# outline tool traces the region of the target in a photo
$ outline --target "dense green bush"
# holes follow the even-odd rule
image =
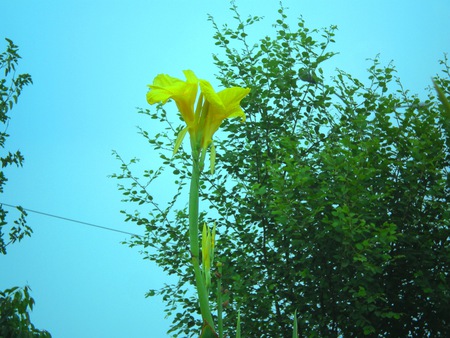
[[[51,335],[47,331],[36,329],[30,320],[29,312],[31,312],[34,305],[34,301],[29,292],[30,288],[26,286],[22,288],[14,287],[0,292],[0,337],[5,338],[13,337],[28,338],[51,338]]]
[[[293,313],[297,311],[300,336],[312,337],[365,336],[403,337],[442,336],[450,335],[450,301],[449,274],[450,269],[449,218],[449,137],[448,118],[430,83],[427,99],[423,100],[403,88],[392,63],[384,67],[377,56],[368,69],[368,79],[360,80],[341,70],[325,75],[322,64],[334,56],[329,50],[336,27],[320,30],[309,30],[301,18],[294,30],[288,26],[284,9],[280,8],[274,37],[263,37],[254,45],[248,42],[247,29],[259,21],[259,17],[242,18],[233,4],[236,27],[220,26],[210,17],[215,31],[214,39],[223,52],[214,56],[219,81],[226,87],[236,85],[253,89],[242,104],[247,116],[246,124],[224,122],[221,142],[217,141],[216,175],[204,174],[201,194],[205,221],[217,224],[216,260],[223,262],[222,285],[229,304],[225,309],[225,324],[231,337],[239,309],[243,337],[291,337]],[[171,160],[171,153],[178,129],[174,127],[176,112],[169,114],[161,107],[155,111],[140,110],[156,122],[164,122],[166,131],[153,136],[142,128],[141,132],[163,161],[163,167],[145,171],[142,176],[132,173],[135,160],[128,163],[122,160],[122,172],[112,176],[128,182],[119,185],[127,201],[142,205],[135,213],[125,212],[127,220],[146,227],[148,239],[132,238],[128,245],[141,247],[147,258],[156,262],[168,273],[179,277],[179,282],[148,293],[161,295],[174,319],[171,331],[182,336],[196,336],[190,329],[198,319],[196,302],[189,290],[194,278],[188,267],[187,223],[185,203],[177,200],[189,179],[187,154],[181,151]],[[164,207],[150,188],[158,178],[173,179],[177,188],[174,198]],[[448,97],[450,92],[449,67],[446,58],[441,62],[443,73],[434,80]]]

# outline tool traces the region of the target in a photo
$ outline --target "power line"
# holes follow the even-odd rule
[[[77,220],[65,217],[55,215],[43,212],[30,209],[26,208],[20,207],[22,210],[33,213],[38,214],[45,216],[63,220],[71,222],[85,225],[101,229],[120,233],[134,236],[139,237],[145,237],[140,235],[133,233],[103,226],[102,226],[95,224]],[[18,208],[18,206],[14,206],[9,204],[0,202],[0,205],[3,205],[12,208]]]

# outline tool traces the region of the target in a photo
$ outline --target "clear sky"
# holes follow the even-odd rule
[[[211,54],[219,51],[212,40],[213,31],[206,14],[212,14],[220,24],[233,21],[228,1],[180,0],[155,1],[77,0],[55,1],[3,0],[1,4],[0,38],[9,37],[19,46],[22,59],[18,71],[32,74],[34,84],[26,88],[13,111],[6,150],[20,149],[25,157],[24,169],[10,168],[5,171],[8,180],[1,202],[135,233],[142,233],[142,229],[124,222],[119,210],[132,207],[123,204],[114,180],[107,176],[119,170],[119,164],[110,153],[114,149],[127,159],[137,156],[149,167],[158,165],[157,159],[135,128],[138,124],[153,133],[161,127],[149,119],[136,113],[136,107],[146,107],[146,86],[160,72],[182,77],[182,69],[191,69],[217,86]],[[9,247],[8,255],[0,257],[0,289],[28,284],[37,303],[31,317],[37,327],[49,330],[55,338],[104,337],[165,337],[170,321],[164,318],[163,303],[157,298],[143,298],[146,291],[170,281],[159,268],[144,260],[137,251],[120,244],[126,235],[30,213],[27,221],[34,231],[33,236]],[[307,0],[286,0],[284,4],[293,24],[301,14],[310,29],[336,24],[339,28],[333,50],[341,53],[329,62],[329,69],[340,68],[362,79],[370,63],[365,60],[379,53],[385,65],[392,59],[406,88],[419,93],[439,70],[438,60],[450,49],[450,2],[446,0],[369,0],[365,1]],[[272,33],[271,25],[277,17],[278,1],[237,0],[242,13],[266,17],[253,32],[254,40]],[[0,45],[2,52],[7,44],[2,39]],[[170,108],[176,113],[174,104]]]

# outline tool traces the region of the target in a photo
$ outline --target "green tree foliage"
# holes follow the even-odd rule
[[[35,302],[29,293],[29,287],[21,288],[15,287],[0,292],[0,337],[3,338],[17,337],[24,338],[49,338],[52,336],[46,331],[36,329],[30,320],[29,311],[32,311]]]
[[[450,242],[449,139],[448,116],[431,84],[424,100],[404,89],[391,63],[384,67],[377,56],[369,66],[367,79],[359,80],[339,68],[333,75],[324,74],[323,63],[334,56],[329,47],[333,40],[336,27],[309,31],[301,17],[295,29],[289,27],[284,9],[280,8],[274,37],[265,36],[252,45],[246,32],[261,19],[257,17],[242,18],[234,4],[231,9],[237,22],[235,27],[217,25],[213,18],[214,38],[223,53],[214,56],[220,82],[226,87],[236,85],[253,89],[242,105],[248,117],[245,124],[223,123],[222,143],[217,141],[216,175],[204,174],[201,195],[203,202],[204,220],[217,225],[216,259],[223,263],[221,280],[223,297],[228,299],[224,307],[224,326],[232,337],[239,311],[242,337],[292,337],[293,314],[297,313],[298,336],[311,337],[367,336],[400,337],[450,336]],[[164,132],[153,135],[142,129],[142,134],[164,161],[162,168],[143,171],[143,177],[132,173],[137,160],[122,163],[122,172],[113,176],[126,182],[119,185],[127,201],[141,205],[137,212],[124,212],[127,220],[146,227],[148,239],[132,238],[128,245],[141,247],[147,258],[156,262],[168,273],[179,277],[179,282],[148,293],[160,295],[167,304],[167,313],[174,316],[172,331],[186,337],[199,334],[190,330],[198,317],[192,316],[199,309],[189,290],[193,280],[192,272],[186,268],[189,259],[185,202],[178,201],[190,174],[186,153],[180,152],[171,160],[170,153],[178,130],[161,106],[156,112],[140,110],[156,122],[160,121],[167,126]],[[174,177],[176,189],[173,199],[163,208],[150,187],[159,179]],[[443,73],[433,79],[445,97],[450,95],[450,69],[446,59],[441,62]]]
[[[34,301],[29,292],[30,288],[26,286],[22,288],[14,287],[0,292],[0,338],[20,337],[24,338],[39,337],[46,338],[51,336],[47,331],[43,331],[36,329],[30,320],[29,312],[33,309]],[[0,70],[4,70],[4,78],[0,79],[0,121],[3,125],[3,131],[0,132],[0,147],[4,150],[6,140],[8,136],[7,129],[10,117],[7,115],[12,108],[16,104],[24,86],[32,84],[32,80],[30,74],[21,74],[16,76],[16,67],[20,58],[18,52],[18,48],[11,40],[6,38],[8,44],[5,52],[0,54]],[[16,207],[20,214],[19,218],[13,221],[14,225],[9,229],[9,241],[7,244],[3,238],[4,229],[7,225],[7,212],[0,203],[0,254],[6,254],[6,247],[10,244],[20,240],[27,236],[31,236],[32,230],[26,223],[26,212],[20,207]],[[24,159],[19,150],[13,153],[9,152],[7,154],[0,157],[2,169],[13,164],[19,167],[22,165]],[[2,170],[0,173],[0,193],[3,193],[3,188],[7,180]]]
[[[0,79],[0,122],[3,127],[0,133],[0,148],[4,149],[6,140],[8,136],[7,131],[10,117],[8,113],[17,102],[20,95],[24,87],[32,83],[32,77],[28,74],[22,74],[16,75],[16,67],[20,58],[18,52],[18,48],[11,40],[6,38],[7,44],[6,51],[0,54],[0,71],[3,70],[4,78]],[[17,219],[13,221],[13,225],[9,231],[9,241],[5,244],[4,233],[4,229],[7,224],[7,212],[0,203],[0,253],[6,254],[6,246],[22,239],[26,236],[30,236],[32,232],[31,228],[27,226],[25,217],[27,213],[20,207],[16,207],[20,214]],[[0,193],[3,193],[3,188],[7,181],[7,179],[4,174],[3,169],[11,165],[22,166],[24,158],[20,151],[13,152],[15,153],[8,152],[0,157],[1,164],[0,179]]]

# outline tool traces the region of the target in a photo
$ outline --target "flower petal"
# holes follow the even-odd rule
[[[241,100],[250,92],[250,88],[232,87],[233,88],[228,88],[221,91],[217,94],[221,100],[226,112],[228,118],[237,117],[241,117],[244,122],[245,120],[245,114],[240,105]]]
[[[147,100],[150,105],[158,102],[166,103],[169,98],[174,100],[183,118],[188,126],[192,126],[194,122],[194,105],[196,100],[198,88],[198,80],[194,73],[190,70],[185,70],[184,73],[187,81],[183,81],[177,78],[172,77],[166,74],[159,74],[154,80],[153,84],[149,85],[150,90],[147,94]]]
[[[204,80],[199,80],[200,89],[206,100],[209,105],[204,119],[203,124],[200,128],[203,130],[203,134],[202,147],[205,148],[211,144],[213,135],[219,128],[225,118],[241,117],[242,121],[245,121],[245,114],[240,105],[240,101],[250,92],[250,88],[244,88],[236,87],[228,88],[216,93],[209,82]]]
[[[158,102],[162,102],[164,103],[170,98],[178,91],[182,90],[184,85],[184,81],[170,76],[166,74],[160,74],[154,78],[153,84],[147,86],[151,89],[147,94],[147,100],[149,104],[153,104]]]
[[[200,89],[204,96],[206,101],[220,109],[224,109],[225,108],[221,99],[218,95],[214,90],[212,86],[208,81],[204,80],[199,80]]]

